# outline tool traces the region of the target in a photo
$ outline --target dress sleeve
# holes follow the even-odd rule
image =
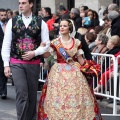
[[[49,53],[50,51],[51,56],[53,56],[56,60],[56,50],[55,46],[51,43],[49,48],[48,51]]]
[[[77,56],[83,55],[84,53],[85,52],[81,49],[82,45],[80,44],[78,47],[78,49],[76,55]]]

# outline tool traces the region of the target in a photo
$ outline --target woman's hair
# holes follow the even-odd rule
[[[86,34],[88,30],[85,28],[79,28],[77,32],[81,34],[81,35],[85,35]]]
[[[98,33],[97,38],[98,40],[102,42],[100,43],[106,45],[108,41],[108,37],[103,33],[99,34]]]
[[[94,42],[96,38],[96,36],[92,33],[88,32],[87,34],[86,32],[86,37],[89,41],[90,42]]]
[[[67,21],[68,23],[70,33],[74,32],[73,31],[73,25],[70,19],[63,19],[60,21]]]
[[[92,19],[94,19],[94,13],[92,9],[89,9],[87,13],[87,16],[89,16],[88,12],[89,13],[90,12],[92,13],[91,17],[92,15]]]
[[[94,19],[99,19],[99,17],[98,13],[94,10],[93,11],[94,15]]]
[[[110,39],[111,43],[115,46],[119,46],[120,48],[120,37],[116,35],[112,36]]]
[[[116,11],[110,11],[108,14],[108,19],[111,19],[112,21],[119,16],[119,13]]]
[[[95,33],[98,34],[99,34],[99,33],[103,28],[103,26],[95,26]]]

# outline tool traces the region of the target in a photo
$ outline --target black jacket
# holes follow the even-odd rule
[[[102,68],[102,72],[103,74],[110,65],[110,61],[109,57],[106,57],[106,60],[103,61]],[[115,46],[114,48],[106,52],[108,53],[105,54],[109,54],[113,55],[119,52],[120,51],[120,47]],[[106,64],[106,65],[105,66],[105,64]]]
[[[90,52],[90,49],[89,49],[87,44],[84,38],[84,36],[77,32],[76,31],[75,38],[76,38],[80,40],[82,45],[82,49],[84,52],[85,58],[88,60],[92,60],[92,56]]]
[[[82,18],[80,16],[76,16],[73,20],[74,20],[76,32],[78,29],[78,28],[82,27]]]
[[[120,16],[119,16],[113,20],[111,24],[111,36],[116,35],[118,35],[120,38]]]

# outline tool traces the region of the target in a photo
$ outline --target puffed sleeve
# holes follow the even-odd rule
[[[83,55],[84,53],[85,52],[81,49],[82,47],[82,45],[80,41],[79,40],[77,44],[78,46],[78,47],[76,55],[78,58],[79,55]]]
[[[51,56],[55,57],[53,58],[56,59],[56,50],[55,46],[51,43],[49,48],[48,51],[50,52]]]
[[[85,52],[81,49],[79,49],[76,54],[77,56],[85,54],[83,53]]]

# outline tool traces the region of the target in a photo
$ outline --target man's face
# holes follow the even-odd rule
[[[75,18],[75,14],[71,12],[70,13],[70,17],[71,19]]]
[[[6,11],[4,12],[0,12],[0,18],[1,22],[3,22],[4,23],[7,19],[7,15]]]
[[[33,3],[29,3],[29,1],[27,0],[19,0],[19,9],[21,13],[25,14],[30,12],[33,6]]]
[[[104,22],[105,27],[110,27],[111,23],[110,21],[106,20]]]

